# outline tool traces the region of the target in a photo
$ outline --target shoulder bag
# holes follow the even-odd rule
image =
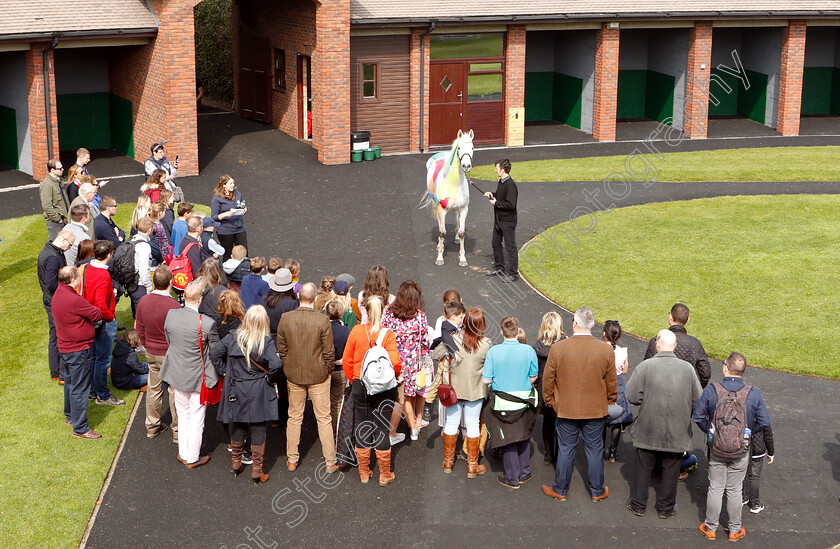
[[[450,374],[452,365],[452,358],[449,354],[447,367],[444,369],[447,373],[447,383],[443,383],[442,378],[440,384],[438,387],[438,395],[441,405],[445,407],[450,407],[458,402],[458,398],[451,384]],[[444,374],[441,371],[441,376]]]
[[[202,382],[200,392],[200,405],[211,405],[218,404],[221,399],[223,382],[223,378],[219,377],[217,384],[212,388],[206,387],[205,368],[205,362],[203,356],[202,316],[199,312],[198,324],[199,328],[199,336],[198,343],[202,366]]]

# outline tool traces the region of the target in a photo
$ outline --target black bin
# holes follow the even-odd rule
[[[370,148],[370,131],[364,131],[360,130],[351,132],[351,151],[360,150],[364,150]]]

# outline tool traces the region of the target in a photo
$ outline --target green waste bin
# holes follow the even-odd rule
[[[381,146],[374,146],[372,148],[374,152],[374,157],[377,159],[381,158]]]
[[[363,158],[363,152],[360,150],[354,150],[356,151],[351,151],[351,162],[361,162]]]
[[[368,148],[363,151],[363,157],[365,161],[370,161],[375,159],[375,153],[373,148]]]

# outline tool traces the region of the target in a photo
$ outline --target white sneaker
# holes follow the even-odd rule
[[[410,434],[410,437],[412,441],[417,441],[419,437],[419,430],[412,430]]]
[[[389,434],[390,444],[392,446],[394,446],[404,441],[406,437],[407,436],[403,433],[399,433],[395,436],[390,436]]]
[[[762,505],[758,505],[760,506],[752,507],[750,508],[750,512],[754,514],[758,514],[762,512],[764,510],[764,506]]]

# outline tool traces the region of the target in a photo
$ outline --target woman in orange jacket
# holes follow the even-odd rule
[[[386,330],[382,344],[389,356],[396,376],[400,374],[401,364],[394,333],[380,325],[384,302],[380,296],[372,295],[366,299],[365,307],[368,313],[367,323],[354,326],[347,341],[342,359],[342,365],[345,375],[352,385],[351,392],[354,405],[354,430],[357,434],[356,451],[361,482],[366,484],[372,476],[370,465],[371,450],[375,449],[377,461],[380,469],[379,484],[384,486],[393,481],[395,476],[391,469],[391,452],[388,419],[398,397],[396,387],[374,395],[368,394],[361,380],[361,370],[365,353],[375,344],[381,330]],[[367,428],[357,429],[364,422]],[[385,408],[390,408],[386,415]]]

